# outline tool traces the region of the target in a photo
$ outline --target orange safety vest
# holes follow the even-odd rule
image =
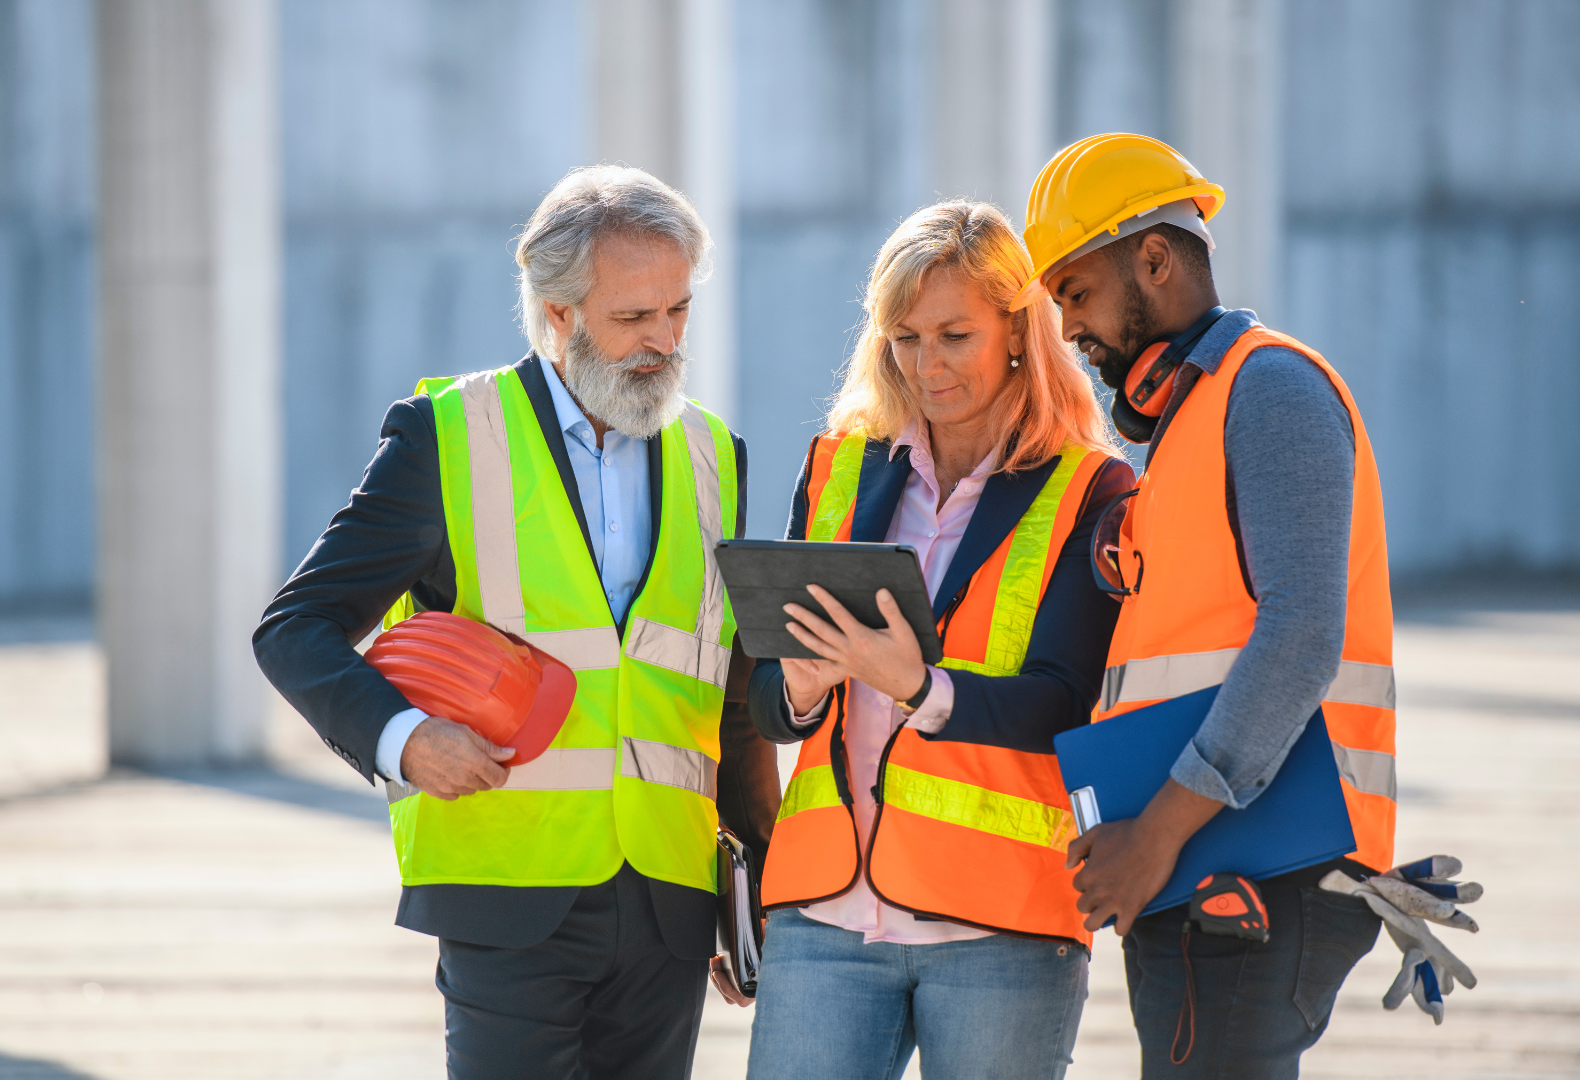
[[[880,761],[874,824],[866,858],[868,884],[879,899],[901,910],[985,929],[1033,937],[1070,939],[1091,945],[1064,860],[1067,844],[1076,832],[1057,757],[982,745],[924,739],[916,730],[902,725],[891,738]],[[1036,500],[938,621],[944,656],[941,667],[993,675],[1016,675],[1024,660],[1032,625],[1061,549],[1077,521],[1106,455],[1067,443]],[[784,797],[761,884],[765,908],[802,906],[840,896],[855,886],[862,863],[842,740],[848,683],[836,688],[829,718],[802,744],[797,765]],[[808,540],[849,540],[866,440],[861,434],[822,434],[813,444],[808,481]]]
[[[1120,531],[1119,548],[1126,582],[1138,581],[1138,592],[1126,597],[1113,638],[1095,721],[1221,684],[1254,628],[1257,606],[1231,526],[1226,498],[1225,425],[1230,392],[1245,358],[1258,347],[1285,347],[1308,357],[1328,376],[1350,414],[1355,440],[1354,495],[1350,539],[1345,637],[1339,672],[1327,690],[1322,707],[1357,845],[1355,860],[1377,871],[1391,867],[1396,804],[1392,616],[1381,489],[1373,452],[1357,407],[1345,383],[1318,353],[1294,339],[1258,325],[1247,329],[1225,354],[1216,373],[1202,375],[1172,419],[1143,476]]]

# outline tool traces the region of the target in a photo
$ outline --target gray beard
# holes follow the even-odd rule
[[[682,343],[669,355],[642,350],[617,361],[609,359],[597,346],[578,316],[576,329],[563,350],[566,386],[585,412],[630,438],[645,440],[654,436],[680,416],[687,403],[682,391],[689,362]],[[643,373],[634,369],[664,363],[660,371]]]

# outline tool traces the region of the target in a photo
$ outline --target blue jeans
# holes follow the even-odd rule
[[[1080,944],[997,935],[977,940],[919,945],[864,943],[863,935],[809,919],[794,908],[770,913],[752,1033],[748,1080],[899,1080],[914,1049],[920,1049],[923,1076],[955,1080],[1056,1080],[1066,1074],[1087,989],[1088,951]]]

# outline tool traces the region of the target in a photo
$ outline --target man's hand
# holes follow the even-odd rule
[[[1116,917],[1115,932],[1121,936],[1128,933],[1135,918],[1165,885],[1172,874],[1182,845],[1224,806],[1169,779],[1138,818],[1097,824],[1068,845],[1066,867],[1071,870],[1084,860],[1085,864],[1072,881],[1081,896],[1076,905],[1080,912],[1089,914],[1084,924],[1088,931],[1097,931],[1110,916]]]
[[[405,780],[427,794],[447,801],[504,785],[509,771],[501,764],[515,755],[514,749],[493,744],[466,726],[441,717],[429,717],[421,722],[411,733],[401,754],[400,771]]]
[[[710,980],[727,1002],[742,1007],[748,1007],[753,1003],[753,999],[748,997],[738,988],[730,971],[725,957],[721,953],[710,960]]]

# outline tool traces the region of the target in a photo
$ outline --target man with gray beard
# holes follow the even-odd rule
[[[604,166],[572,171],[541,202],[518,241],[523,318],[533,351],[515,365],[453,378],[428,379],[386,414],[379,447],[359,487],[267,610],[253,641],[261,668],[332,749],[370,781],[385,780],[403,886],[396,923],[439,938],[438,986],[444,996],[450,1077],[681,1078],[690,1074],[715,934],[715,823],[723,819],[762,860],[780,797],[774,753],[744,712],[749,661],[739,649],[712,546],[742,532],[746,507],[746,446],[717,417],[685,399],[685,334],[693,283],[705,275],[709,233],[685,198],[641,170]],[[522,638],[573,668],[578,681],[572,710],[550,748],[531,762],[506,769],[512,754],[466,726],[415,708],[352,648],[375,628],[422,610],[452,612]]]

